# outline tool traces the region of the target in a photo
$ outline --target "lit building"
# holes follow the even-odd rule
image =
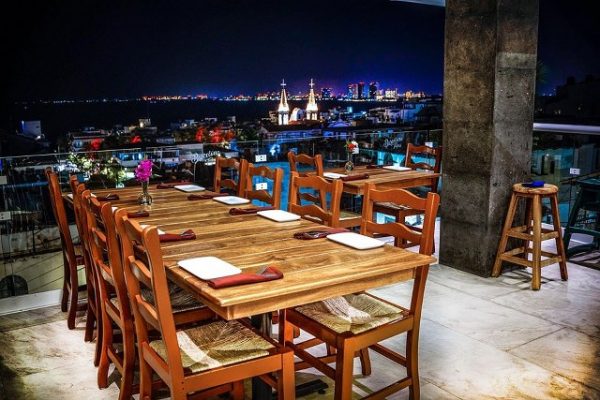
[[[321,98],[324,99],[331,99],[332,97],[332,88],[322,88],[321,91]]]
[[[287,100],[287,96],[285,88],[286,85],[284,80],[282,79],[281,87],[282,87],[280,96],[280,100],[278,110],[278,125],[288,125],[289,119],[289,106]]]
[[[364,99],[364,92],[365,84],[364,82],[360,82],[357,84],[357,88],[358,94],[356,98],[359,99]]]
[[[358,84],[353,83],[348,85],[347,99],[358,99]]]
[[[397,89],[386,89],[384,93],[384,98],[387,99],[391,99],[396,100],[398,97],[398,93]]]
[[[378,89],[378,82],[371,82],[369,85],[368,94],[368,98],[372,100],[373,100],[376,98]]]
[[[315,95],[314,90],[314,84],[313,79],[311,79],[310,84],[310,88],[307,106],[306,109],[306,119],[311,120],[317,120],[318,118],[318,107],[316,103]]]

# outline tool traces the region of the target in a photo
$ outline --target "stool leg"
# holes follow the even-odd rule
[[[541,216],[541,199],[539,195],[534,195],[533,198],[533,237],[532,260],[532,290],[539,290],[541,285]]]
[[[516,206],[517,198],[513,192],[509,205],[508,211],[502,232],[495,261],[492,272],[492,277],[498,277],[501,272],[502,261],[501,257],[504,252],[505,251],[508,239],[508,231],[511,229],[516,210]]]
[[[559,213],[557,196],[555,195],[551,197],[551,205],[553,221],[554,229],[558,235],[556,239],[555,238],[556,244],[558,257],[560,258],[559,263],[560,267],[561,279],[567,281],[568,277],[566,261],[566,255],[565,250],[564,243],[561,236],[561,229]]]
[[[530,198],[525,198],[525,221],[524,223],[527,228],[525,233],[531,234],[532,230],[532,206]],[[524,240],[524,249],[523,258],[527,260],[530,249],[531,240]]]

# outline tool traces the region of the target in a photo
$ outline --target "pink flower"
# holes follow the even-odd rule
[[[134,174],[137,180],[141,182],[144,181],[148,181],[149,179],[152,175],[152,161],[150,160],[142,160],[138,165],[134,172]]]

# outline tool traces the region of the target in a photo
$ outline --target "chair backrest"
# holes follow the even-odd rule
[[[227,189],[239,196],[243,195],[244,187],[244,179],[241,178],[245,175],[245,171],[247,167],[247,161],[244,159],[238,160],[234,158],[226,158],[218,156],[216,158],[214,175],[213,188],[215,192],[220,193],[222,189]],[[223,173],[224,169],[229,169],[229,173],[233,170],[237,171],[237,183],[233,176],[223,179]]]
[[[77,177],[71,174],[69,181],[72,193],[73,199],[73,208],[75,216],[75,220],[78,233],[83,247],[85,247],[85,237],[86,233],[85,224],[85,213],[82,207],[82,200],[81,195],[86,189],[84,184],[78,182]]]
[[[112,207],[110,202],[99,202],[96,198],[89,195],[89,191],[83,192],[83,201],[86,212],[90,243],[90,258],[94,267],[101,290],[105,291],[108,284],[112,286],[116,293],[118,301],[120,315],[123,320],[131,319],[131,314],[123,270],[122,267],[121,252],[117,237]],[[102,293],[103,301],[108,297],[108,292]]]
[[[243,197],[252,200],[258,200],[269,204],[278,209],[280,208],[282,183],[283,179],[283,170],[280,168],[271,169],[266,166],[255,166],[248,162],[244,178],[245,179]],[[268,190],[258,189],[254,189],[253,182],[253,177],[256,176],[265,178],[272,181],[272,191],[270,194]]]
[[[121,245],[121,253],[127,289],[134,317],[135,326],[138,345],[142,352],[148,352],[149,356],[166,371],[170,373],[172,381],[183,381],[183,370],[168,286],[166,272],[162,257],[158,232],[156,226],[148,226],[143,228],[135,221],[128,218],[126,210],[120,209],[115,214],[115,222]],[[148,345],[149,341],[148,326],[160,332],[165,346],[166,356],[166,362]],[[154,299],[154,304],[142,296],[141,287],[152,291]]]
[[[429,170],[438,173],[441,171],[442,147],[418,146],[409,143],[407,146],[407,151],[405,161],[405,166],[412,169],[420,169]],[[434,160],[434,165],[426,162],[415,162],[412,157],[419,154],[424,155],[433,156]],[[432,182],[431,191],[435,193],[437,192],[438,183],[438,179],[436,179]]]
[[[287,155],[291,172],[299,172],[299,176],[305,176],[303,173],[298,171],[298,164],[303,165],[307,165],[313,168],[317,176],[323,176],[323,166],[322,155],[318,154],[312,157],[304,153],[300,154],[296,154],[292,151],[289,151]]]
[[[291,172],[290,191],[289,198],[288,211],[300,215],[304,218],[312,221],[322,223],[332,227],[338,227],[340,215],[340,204],[343,185],[342,181],[338,179],[329,181],[319,176],[309,176],[303,177],[299,176],[298,172]],[[309,188],[319,192],[319,206],[315,203],[306,204],[302,205],[298,195],[301,188]],[[327,208],[327,194],[330,193],[330,203]]]
[[[49,169],[47,169],[46,173],[50,195],[51,204],[58,227],[63,248],[63,252],[65,256],[65,260],[68,264],[68,268],[64,270],[76,274],[77,262],[74,246],[71,235],[65,209],[64,202],[57,175]],[[65,277],[67,280],[69,277]]]
[[[436,193],[429,192],[426,198],[422,198],[415,195],[404,189],[380,190],[376,190],[373,184],[367,183],[364,188],[361,233],[365,235],[382,234],[390,235],[394,237],[397,245],[404,240],[419,246],[419,253],[429,255],[433,253],[435,222],[439,205],[439,195]],[[412,229],[402,222],[391,222],[379,224],[374,220],[373,205],[377,202],[392,202],[399,205],[407,206],[413,209],[422,211],[424,215],[423,226],[419,231]]]

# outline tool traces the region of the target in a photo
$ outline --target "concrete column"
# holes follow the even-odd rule
[[[520,182],[529,174],[532,150],[532,132],[537,52],[538,0],[446,0],[444,95],[443,168],[441,216],[440,263],[483,276],[490,275],[513,183]]]

